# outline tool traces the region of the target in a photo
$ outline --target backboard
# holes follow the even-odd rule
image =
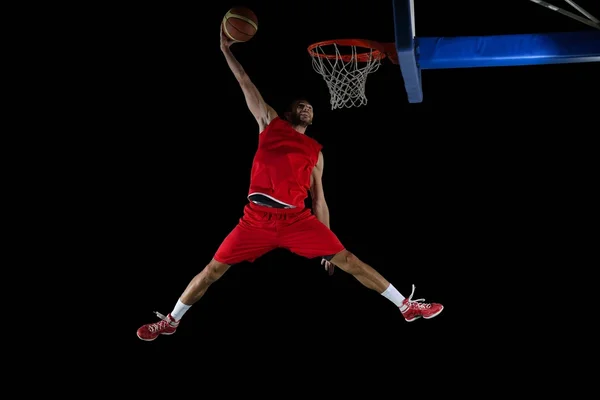
[[[313,68],[324,78],[330,92],[332,109],[346,107],[359,107],[367,104],[365,89],[368,76],[377,71],[382,60],[386,58],[399,67],[409,103],[423,103],[422,70],[462,68],[495,67],[594,62],[600,61],[600,21],[573,0],[563,0],[563,4],[574,11],[567,10],[540,0],[522,0],[531,2],[532,7],[540,6],[546,8],[548,13],[556,13],[581,23],[582,29],[577,31],[476,36],[419,36],[414,0],[392,0],[391,10],[393,14],[394,32],[393,41],[384,43],[362,38],[335,39],[311,44],[308,49],[313,61]]]
[[[562,1],[566,5],[572,7],[579,15],[540,0],[529,0],[547,9],[561,14],[568,18],[572,18],[588,26],[588,30],[572,32],[540,33],[490,36],[430,37],[421,37],[417,35],[414,0],[393,0],[395,42],[400,68],[404,81],[405,89],[410,103],[421,103],[423,99],[421,71],[427,69],[516,66],[565,63],[600,62],[600,23],[595,17],[572,0]]]

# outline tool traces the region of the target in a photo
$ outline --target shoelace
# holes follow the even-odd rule
[[[432,307],[430,303],[422,303],[426,300],[424,298],[413,300],[412,299],[415,290],[415,286],[413,283],[412,287],[412,291],[409,297],[408,298],[408,303],[409,307],[415,307],[423,309],[424,308],[428,308]]]
[[[149,331],[153,333],[157,331],[161,330],[167,327],[168,326],[173,326],[167,320],[166,316],[158,312],[154,311],[154,312],[161,320],[162,321],[153,324],[148,327]]]

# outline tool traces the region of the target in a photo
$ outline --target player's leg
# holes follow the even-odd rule
[[[325,257],[334,265],[339,265],[340,269],[351,274],[361,283],[365,286],[380,293],[384,292],[389,287],[389,282],[375,270],[347,251],[336,235],[315,217],[308,209],[294,218],[288,226],[280,230],[282,246],[299,255],[308,258]]]
[[[412,299],[415,287],[416,286],[412,285],[412,291],[408,299],[403,295],[377,271],[368,264],[359,259],[356,255],[346,249],[344,249],[333,256],[330,261],[334,265],[344,271],[351,274],[361,283],[366,287],[376,291],[383,296],[395,304],[400,310],[405,319],[410,322],[422,317],[426,319],[432,318],[440,314],[444,307],[438,303],[427,303],[422,299]]]
[[[202,297],[210,286],[215,282],[230,268],[231,264],[219,262],[214,257],[197,275],[193,277],[177,301],[172,311],[165,316],[158,312],[154,312],[160,319],[161,321],[144,325],[138,329],[137,336],[141,339],[147,341],[151,341],[155,339],[160,335],[169,335],[175,333],[181,319],[187,310]],[[228,243],[228,236],[223,243]]]
[[[180,297],[179,302],[183,304],[181,312],[178,313],[177,305],[172,314],[178,321],[188,308],[199,300],[203,296],[210,286],[214,283],[228,270],[230,266],[245,261],[252,262],[261,256],[275,248],[276,232],[275,230],[266,229],[262,226],[250,225],[243,219],[230,233],[220,245],[213,258],[190,282]]]
[[[211,261],[191,280],[177,301],[172,311],[166,316],[156,312],[161,321],[144,325],[138,329],[137,334],[140,339],[147,341],[152,341],[162,334],[167,335],[173,334],[177,328],[182,317],[191,307],[195,303],[201,299],[211,285],[221,278],[230,266],[245,261],[251,262],[275,248],[276,232],[273,225],[272,229],[268,223],[268,216],[254,211],[247,208],[241,220],[222,242]]]
[[[344,271],[351,274],[361,283],[368,288],[382,293],[390,286],[389,282],[373,268],[360,260],[346,249],[335,234],[315,217],[312,213],[303,213],[292,223],[283,230],[282,241],[282,246],[297,254],[307,258],[324,257]]]
[[[223,275],[233,264],[224,263],[212,258],[211,260],[204,268],[201,272],[194,276],[180,297],[176,306],[171,314],[176,320],[180,320],[184,313],[205,294],[210,286],[223,276]],[[233,242],[231,239],[231,235],[229,235],[222,244],[228,245]]]
[[[324,257],[337,267],[353,276],[364,286],[380,294],[395,304],[401,311],[407,321],[412,321],[421,317],[429,319],[438,315],[444,307],[440,304],[434,303],[425,303],[423,299],[413,300],[414,289],[408,298],[402,295],[390,282],[371,266],[346,249],[335,234],[323,224],[313,214],[301,214],[297,219],[283,230],[283,245],[291,251],[307,258]]]
[[[375,291],[381,294],[390,286],[390,282],[371,266],[361,260],[347,249],[344,249],[333,256],[330,261],[333,265],[350,274],[366,287]]]

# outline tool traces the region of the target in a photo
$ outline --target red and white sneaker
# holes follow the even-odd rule
[[[407,322],[411,322],[422,317],[426,319],[432,318],[440,314],[444,308],[443,305],[436,303],[425,303],[423,299],[411,300],[415,290],[415,286],[413,283],[411,295],[403,301],[403,305],[399,308]]]
[[[141,340],[148,341],[152,341],[156,339],[159,335],[169,335],[174,334],[179,324],[179,321],[175,321],[170,314],[165,316],[157,312],[154,313],[162,320],[156,323],[148,324],[144,325],[137,330],[137,335]]]

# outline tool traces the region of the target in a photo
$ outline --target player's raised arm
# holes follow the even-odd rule
[[[220,33],[221,37],[220,44],[221,49],[231,70],[239,83],[245,96],[246,102],[249,109],[259,124],[259,132],[262,132],[265,128],[277,115],[276,111],[264,101],[262,96],[241,65],[237,60],[231,51],[230,46],[235,42],[226,36],[221,26]]]

